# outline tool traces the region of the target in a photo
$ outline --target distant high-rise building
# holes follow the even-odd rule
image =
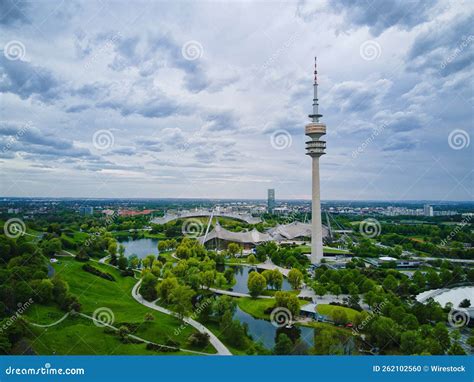
[[[267,209],[268,213],[273,213],[275,206],[275,190],[273,189],[268,189],[268,190]]]
[[[313,88],[314,90],[312,114],[309,115],[311,122],[305,126],[305,134],[312,139],[306,142],[306,154],[312,158],[312,226],[311,249],[311,263],[314,264],[320,263],[323,258],[322,227],[321,214],[320,189],[319,158],[325,154],[326,142],[319,139],[326,134],[326,125],[318,120],[323,116],[319,113],[318,94],[317,92],[318,88],[317,73],[316,56],[315,63]]]
[[[79,210],[80,214],[83,215],[93,215],[93,211],[94,213],[93,207],[80,207]]]
[[[424,216],[430,217],[434,216],[433,209],[434,208],[430,205],[426,204],[425,206],[424,204]]]

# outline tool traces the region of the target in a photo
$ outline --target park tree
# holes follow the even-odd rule
[[[389,274],[384,280],[382,286],[383,284],[383,288],[387,291],[392,291],[392,292],[396,291],[396,290],[398,286],[398,282],[396,278],[393,275]]]
[[[339,309],[335,308],[332,314],[332,318],[335,324],[338,325],[346,325],[348,322],[348,317],[346,312],[342,309]]]
[[[470,300],[466,298],[467,299],[463,299],[459,304],[459,307],[462,308],[468,308],[472,305],[471,304]]]
[[[215,279],[215,283],[218,288],[223,288],[227,284],[227,280],[226,279],[222,273],[218,272],[216,277]]]
[[[330,328],[321,330],[315,335],[314,342],[314,348],[315,354],[320,355],[339,355],[343,354],[343,350],[341,344],[341,340],[334,329]]]
[[[414,330],[418,329],[419,325],[419,323],[415,315],[408,313],[407,315],[406,313],[402,320],[402,326],[403,326],[408,330]]]
[[[111,256],[113,255],[115,256],[117,252],[117,244],[115,240],[111,240],[108,245],[108,251]]]
[[[293,344],[289,337],[284,333],[280,333],[277,338],[274,349],[273,353],[276,355],[287,355],[291,354],[293,348]]]
[[[144,298],[149,301],[153,301],[156,300],[157,296],[156,286],[158,281],[156,277],[152,274],[150,273],[146,273],[144,277],[142,278],[142,282],[140,288],[140,293],[143,297]]]
[[[382,316],[378,316],[373,319],[370,325],[370,336],[373,341],[379,348],[383,348],[392,346],[397,345],[399,341],[400,333],[397,324],[391,319],[387,317]]]
[[[336,284],[331,288],[332,295],[333,294],[337,297],[335,298],[339,298],[339,294],[340,295],[342,294],[342,290],[340,286]]]
[[[451,339],[449,335],[449,332],[446,326],[443,322],[438,322],[433,328],[432,333],[433,337],[434,337],[441,347],[441,348],[445,353],[447,351],[451,344]]]
[[[125,256],[121,255],[120,255],[118,259],[118,268],[123,271],[124,270],[127,268],[128,264],[128,260]]]
[[[169,241],[167,240],[160,240],[158,243],[157,247],[159,252],[161,252],[166,251],[169,247]]]
[[[303,279],[303,275],[300,270],[294,268],[289,271],[288,276],[288,281],[292,287],[292,288],[296,290],[300,289]]]
[[[193,307],[192,302],[192,298],[195,292],[189,287],[184,285],[180,285],[171,292],[171,300],[173,305],[173,309],[175,310],[178,315],[180,319],[183,319],[185,315],[187,315],[191,312]]]
[[[424,350],[422,344],[422,340],[419,335],[417,331],[407,331],[401,334],[400,346],[400,350],[406,355],[413,355],[418,353]]]
[[[204,286],[208,289],[212,287],[214,283],[215,279],[215,271],[209,270],[208,271],[202,272],[200,276],[201,280],[201,284]]]
[[[176,252],[176,256],[181,259],[187,259],[191,257],[192,252],[190,248],[188,246],[184,244],[181,244],[177,247]]]
[[[60,239],[58,238],[54,238],[50,240],[46,240],[42,245],[43,254],[49,257],[50,257],[61,252],[62,248],[62,244]]]
[[[316,282],[313,286],[313,289],[316,294],[317,295],[321,297],[325,295],[327,292],[326,288],[323,284],[317,283]]]
[[[257,260],[255,256],[256,255],[250,254],[252,255],[249,255],[247,259],[248,263],[252,265],[256,264]]]
[[[247,285],[249,291],[251,296],[255,298],[263,292],[266,288],[267,282],[264,276],[257,272],[251,272],[249,275]]]
[[[160,297],[162,299],[167,303],[171,302],[171,296],[173,291],[178,287],[178,283],[177,279],[173,277],[169,277],[162,280],[160,284],[158,286],[157,290]]]
[[[202,332],[192,333],[188,338],[188,343],[192,346],[199,348],[205,348],[209,343],[210,337],[208,333]]]
[[[241,253],[242,249],[242,248],[239,244],[235,243],[229,243],[227,249],[228,252],[230,256],[234,257],[239,253]]]
[[[275,293],[275,305],[276,307],[280,307],[287,308],[291,313],[294,316],[298,315],[300,310],[300,306],[299,299],[293,294],[288,292],[280,291]]]

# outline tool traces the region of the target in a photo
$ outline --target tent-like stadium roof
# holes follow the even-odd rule
[[[233,232],[225,229],[217,223],[213,230],[208,233],[206,237],[202,236],[198,239],[203,243],[215,239],[225,240],[230,242],[258,244],[263,242],[272,241],[277,241],[292,240],[301,237],[311,237],[311,224],[296,222],[285,225],[280,225],[272,229],[265,233],[262,233],[255,229],[251,231],[237,232]],[[323,237],[328,237],[328,231],[327,227],[323,226]]]

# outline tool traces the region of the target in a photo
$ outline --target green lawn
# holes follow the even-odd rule
[[[351,252],[349,251],[344,249],[340,249],[326,246],[323,247],[323,252],[329,254],[345,254]],[[302,245],[298,247],[300,249],[301,253],[310,253],[311,251],[311,247],[308,245]]]
[[[265,311],[275,305],[275,299],[253,299],[249,297],[240,297],[236,299],[240,309],[256,318],[270,320],[270,314],[266,314]],[[308,303],[308,302],[300,299],[300,307]]]
[[[59,264],[54,265],[57,274],[68,282],[71,292],[77,296],[82,306],[82,312],[92,316],[95,310],[101,308],[107,308],[111,310],[114,316],[113,325],[117,327],[126,324],[133,327],[133,334],[156,343],[165,344],[167,340],[178,341],[181,348],[188,348],[187,339],[196,330],[188,325],[175,336],[174,332],[182,323],[175,318],[145,307],[134,300],[131,295],[132,286],[138,281],[130,277],[123,278],[115,268],[93,262],[93,266],[114,276],[116,281],[110,281],[86,272],[82,268],[83,264],[71,258],[62,258]],[[39,306],[28,311],[28,319],[34,322],[44,324],[55,322],[61,315],[59,310],[54,307],[43,307]],[[70,333],[71,319],[69,318],[56,327],[48,328],[47,332],[58,332],[56,337]],[[47,348],[49,343],[52,347],[55,343],[62,344],[61,340],[49,336],[41,336],[41,340]],[[91,323],[91,329],[76,332],[82,337],[92,335],[97,336],[96,326]],[[117,354],[136,354],[136,346],[124,345]],[[146,313],[152,313],[154,321],[145,322],[144,317]],[[210,345],[204,352],[215,353],[215,349]],[[111,341],[108,339],[90,338],[90,341]],[[56,350],[58,354],[62,354],[68,349],[62,348]],[[37,349],[40,354],[44,353],[44,347]],[[100,346],[97,351],[101,351]],[[130,348],[130,352],[125,351]]]
[[[237,299],[238,306],[245,312],[251,315],[256,318],[264,319],[269,320],[270,318],[269,314],[265,314],[265,310],[274,306],[275,304],[275,299],[253,299],[249,297],[241,297]]]
[[[340,310],[345,311],[349,320],[349,321],[353,321],[359,312],[353,309],[345,307],[326,304],[318,304],[317,307],[317,312],[323,315],[326,315],[332,318],[334,312]]]
[[[32,327],[31,330],[35,337],[31,342],[32,346],[37,353],[43,355],[50,355],[54,354],[61,355],[149,355],[170,354],[174,355],[191,354],[183,352],[176,352],[164,353],[147,350],[145,344],[125,344],[121,342],[118,336],[112,333],[106,333],[103,329],[93,324],[90,320],[80,317],[68,317],[66,320],[56,326],[48,328],[38,328]]]

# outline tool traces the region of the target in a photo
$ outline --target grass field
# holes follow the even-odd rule
[[[359,312],[355,310],[350,308],[332,305],[326,304],[318,304],[317,307],[317,312],[323,315],[324,315],[328,316],[332,318],[334,312],[339,310],[345,311],[349,320],[349,321],[353,321]]]
[[[276,301],[273,299],[253,299],[249,297],[241,297],[237,299],[238,306],[245,312],[251,315],[256,318],[264,319],[268,319],[270,318],[269,314],[264,314],[265,310],[274,306]]]
[[[350,253],[350,251],[344,249],[340,249],[331,247],[324,246],[323,248],[323,252],[329,254],[343,254]],[[310,253],[311,251],[311,247],[308,245],[302,245],[298,247],[300,249],[301,253]]]
[[[256,318],[270,320],[270,314],[266,314],[265,310],[274,306],[275,304],[275,299],[253,299],[249,297],[241,297],[237,299],[238,306],[245,312],[251,315]],[[308,302],[300,299],[300,306],[304,305]]]
[[[137,336],[159,344],[166,344],[167,340],[179,342],[179,347],[211,353],[215,353],[215,349],[210,345],[204,350],[190,348],[186,340],[196,330],[188,325],[175,336],[174,331],[182,324],[178,319],[153,310],[141,305],[132,298],[131,291],[136,280],[130,277],[123,278],[117,270],[106,265],[95,263],[91,264],[104,272],[111,273],[117,281],[110,281],[81,270],[83,264],[73,259],[63,258],[59,263],[54,265],[57,274],[61,276],[69,284],[71,292],[77,296],[82,306],[82,312],[92,316],[97,309],[111,309],[113,320],[113,326],[119,327],[125,325],[132,327],[131,332]],[[59,325],[45,329],[34,328],[40,337],[40,341],[35,341],[33,347],[39,354],[50,354],[47,349],[55,350],[57,354],[65,354],[71,346],[71,333],[76,333],[81,339],[78,343],[84,342],[94,344],[95,353],[80,345],[74,354],[110,354],[107,350],[111,340],[118,341],[113,335],[103,333],[103,329],[86,320],[77,318],[68,318]],[[27,311],[28,320],[42,324],[54,323],[63,313],[56,307],[43,307],[38,305]],[[123,345],[113,354],[143,354],[138,351],[144,350],[144,345]],[[152,313],[154,321],[144,321],[145,313]],[[46,330],[48,335],[43,335]],[[148,352],[153,354],[157,352]]]

